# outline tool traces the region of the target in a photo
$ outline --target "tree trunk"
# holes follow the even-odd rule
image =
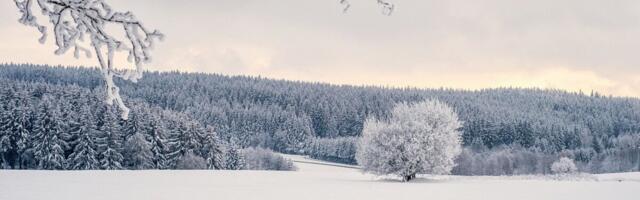
[[[416,178],[416,174],[409,174],[411,175],[407,175],[403,176],[403,182],[407,182],[411,180]]]

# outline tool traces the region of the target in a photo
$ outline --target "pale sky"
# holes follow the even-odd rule
[[[131,11],[150,28],[157,28],[168,36],[153,52],[154,61],[146,67],[150,70],[175,70],[217,73],[232,75],[257,75],[274,78],[360,85],[411,86],[422,88],[446,87],[472,89],[502,87],[534,87],[589,91],[593,90],[618,96],[640,96],[640,0],[521,0],[388,0],[398,6],[392,16],[384,16],[374,0],[351,0],[352,8],[344,15],[339,0],[192,0],[187,1],[165,0],[107,0],[118,11]],[[7,0],[0,4],[0,62],[26,62],[44,64],[83,65],[96,66],[95,58],[75,60],[72,53],[62,56],[53,55],[55,48],[50,39],[44,46],[38,43],[38,31],[18,24],[19,13],[13,2]]]

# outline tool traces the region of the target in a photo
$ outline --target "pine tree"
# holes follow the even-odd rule
[[[124,138],[128,138],[138,133],[140,133],[144,132],[144,126],[141,119],[139,110],[134,107],[131,107],[135,109],[133,111],[129,114],[129,118],[124,122],[123,128]]]
[[[174,166],[178,160],[188,152],[192,152],[200,150],[202,147],[201,139],[202,135],[202,131],[195,122],[187,122],[179,121],[177,126],[175,130],[172,130],[168,143],[170,153],[167,154],[168,158]]]
[[[64,169],[66,165],[66,160],[64,156],[64,150],[67,146],[66,142],[62,139],[62,132],[61,123],[59,120],[59,115],[56,109],[51,102],[51,96],[45,95],[39,106],[38,113],[37,112],[38,118],[35,123],[33,143],[34,143],[33,151],[38,164],[38,169],[44,169],[57,170]]]
[[[114,170],[123,169],[122,164],[124,159],[121,153],[120,153],[122,145],[122,137],[120,133],[120,127],[118,123],[118,118],[115,113],[115,108],[107,107],[103,110],[101,122],[101,126],[99,127],[100,135],[96,140],[97,145],[100,153],[99,158],[101,169]]]
[[[76,139],[72,142],[74,146],[73,151],[69,157],[69,169],[78,170],[92,170],[100,168],[100,163],[97,158],[98,154],[96,150],[95,138],[97,137],[98,133],[93,117],[88,106],[81,106],[79,115],[76,120],[70,124],[70,134]]]
[[[127,168],[132,169],[138,170],[145,169],[149,169],[153,167],[152,160],[152,155],[151,148],[149,143],[141,133],[136,133],[130,137],[125,143],[124,151],[125,161]]]
[[[245,162],[244,157],[240,151],[234,146],[236,145],[231,145],[228,149],[225,156],[225,166],[224,168],[228,170],[241,170],[245,168]]]
[[[20,169],[20,166],[22,153],[26,150],[29,136],[30,134],[29,125],[29,115],[28,104],[29,102],[24,92],[18,92],[18,93],[13,101],[8,101],[8,110],[0,110],[0,169],[4,164],[6,168]]]
[[[166,144],[165,146],[166,140],[164,134],[165,128],[162,124],[158,119],[158,118],[155,114],[151,114],[147,116],[149,120],[145,130],[146,136],[150,142],[150,150],[152,159],[152,163],[155,169],[167,169],[167,161],[165,153],[166,153]]]
[[[223,153],[221,147],[219,139],[216,133],[211,130],[205,135],[204,142],[203,146],[202,153],[206,161],[207,169],[223,169],[224,167]]]

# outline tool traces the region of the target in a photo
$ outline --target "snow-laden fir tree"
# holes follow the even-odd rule
[[[313,135],[310,125],[311,123],[309,117],[301,117],[294,115],[286,118],[284,122],[280,125],[281,127],[274,133],[273,137],[275,150],[277,151],[289,153],[301,153],[306,147],[310,141]]]
[[[32,143],[33,141],[33,152],[39,169],[56,170],[61,170],[66,168],[66,159],[64,154],[67,144],[64,140],[63,131],[57,108],[53,104],[51,96],[45,95],[38,108],[38,115],[34,126]]]
[[[142,120],[140,116],[140,112],[136,110],[132,110],[134,111],[129,114],[129,118],[124,122],[123,127],[123,134],[125,138],[128,138],[136,134],[141,133],[143,132],[144,124],[143,126]]]
[[[100,168],[100,163],[98,160],[98,154],[95,139],[98,135],[98,133],[96,125],[90,110],[90,107],[86,105],[82,105],[78,116],[74,122],[70,123],[70,134],[76,139],[70,144],[73,146],[73,150],[68,159],[69,169],[76,170],[94,170]]]
[[[101,169],[110,170],[114,170],[123,169],[123,162],[124,158],[121,153],[123,141],[123,138],[121,132],[121,128],[118,123],[118,119],[113,108],[110,106],[103,106],[104,108],[102,112],[101,124],[99,128],[101,134],[96,140],[97,145],[100,153],[99,158]]]
[[[146,126],[145,131],[146,136],[150,142],[151,148],[150,150],[152,158],[152,163],[155,169],[165,169],[167,168],[166,149],[166,141],[164,133],[165,128],[157,117],[156,113],[154,113],[147,115],[148,121]]]
[[[461,136],[459,130],[462,124],[458,119],[457,114],[447,105],[437,100],[428,100],[414,104],[404,103],[397,104],[393,110],[391,118],[387,121],[370,119],[365,122],[363,133],[356,155],[357,162],[362,166],[364,171],[379,175],[391,174],[401,176],[405,182],[413,179],[417,173],[434,174],[448,174],[454,166],[454,160],[461,150]]]
[[[232,170],[240,170],[245,169],[245,162],[243,154],[239,151],[236,145],[232,144],[230,144],[226,152],[225,156],[225,160],[224,165],[225,163],[225,168],[223,169]]]
[[[29,126],[30,122],[29,115],[30,115],[29,106],[31,106],[24,102],[28,102],[27,95],[23,92],[17,92],[12,101],[3,102],[6,107],[5,109],[0,109],[0,135],[0,168],[8,168],[19,169],[21,161],[21,154],[26,150],[28,141],[30,134]],[[14,95],[13,91],[10,95]]]
[[[207,169],[224,169],[224,157],[222,149],[219,138],[215,132],[211,129],[205,134],[203,143],[202,154],[206,161]]]
[[[153,162],[152,157],[151,146],[142,133],[136,133],[129,137],[125,142],[123,154],[127,170],[128,169],[133,169],[138,170],[145,169],[149,169],[153,168]]]
[[[189,152],[194,153],[202,148],[201,137],[203,132],[196,122],[178,122],[176,129],[169,135],[169,139],[167,144],[170,151],[167,155],[170,162],[174,165],[184,156]]]

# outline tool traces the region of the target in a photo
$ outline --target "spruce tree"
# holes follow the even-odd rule
[[[240,151],[234,146],[236,145],[231,145],[227,151],[225,157],[225,169],[230,170],[241,170],[245,168],[245,162],[244,157]]]
[[[99,157],[100,165],[102,169],[110,170],[114,170],[123,169],[122,164],[124,159],[121,153],[120,153],[122,145],[122,137],[120,133],[120,127],[118,123],[118,118],[115,113],[115,109],[110,107],[106,107],[102,113],[101,126],[99,127],[100,135],[95,142],[97,142],[100,154]]]
[[[202,131],[195,122],[189,122],[179,121],[177,126],[175,130],[174,129],[170,135],[168,144],[170,149],[170,153],[168,153],[168,158],[174,166],[178,160],[188,152],[192,152],[200,150],[202,147],[201,139],[202,135]]]
[[[69,157],[69,168],[75,170],[91,170],[100,168],[100,163],[97,158],[98,154],[96,150],[97,147],[95,141],[98,134],[96,126],[92,115],[88,106],[82,106],[79,114],[76,120],[70,124],[70,134],[76,139],[72,142],[74,146],[73,151]]]
[[[39,169],[59,170],[65,168],[66,164],[66,160],[64,156],[64,151],[67,147],[67,143],[63,140],[62,135],[63,135],[60,121],[59,120],[59,114],[51,101],[51,96],[45,95],[39,106],[37,115],[38,115],[34,128],[34,136],[33,140],[34,145],[33,150],[36,161]]]
[[[222,169],[224,168],[223,164],[224,162],[223,158],[223,154],[218,136],[212,129],[204,136],[204,143],[202,151],[202,155],[204,156],[207,165],[207,169]]]
[[[165,129],[161,122],[155,114],[149,114],[148,117],[149,121],[145,129],[146,136],[150,142],[150,149],[152,160],[152,165],[157,169],[167,169],[166,148],[166,141],[164,133]]]
[[[136,133],[129,137],[125,143],[124,148],[124,154],[126,166],[129,169],[141,170],[142,169],[149,169],[153,167],[152,160],[152,155],[151,148],[149,143],[141,133]]]

